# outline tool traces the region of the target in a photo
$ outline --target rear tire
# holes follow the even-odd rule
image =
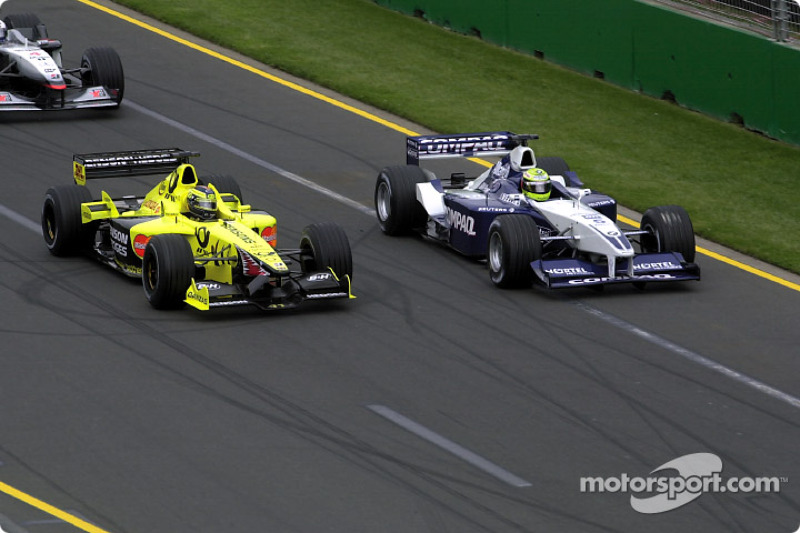
[[[487,259],[491,281],[500,288],[513,288],[528,287],[533,283],[534,275],[530,263],[541,258],[542,250],[538,226],[530,216],[512,214],[497,216],[489,227]]]
[[[227,175],[210,175],[203,178],[205,182],[213,185],[219,193],[227,193],[232,194],[237,197],[240,203],[244,204],[241,190],[237,181],[234,177]]]
[[[194,258],[190,244],[184,236],[175,234],[163,234],[155,236],[149,241],[145,250],[142,266],[142,281],[145,294],[151,305],[157,309],[175,309],[183,307],[186,292],[195,274]]]
[[[85,81],[92,86],[99,85],[105,87],[114,101],[119,105],[123,99],[125,82],[122,64],[118,54],[112,47],[96,47],[87,49],[84,53],[81,62],[81,67]]]
[[[542,169],[550,175],[559,175],[564,177],[565,183],[566,186],[570,186],[570,180],[566,173],[571,170],[570,169],[564,158],[552,156],[544,157],[537,158],[537,167]]]
[[[32,13],[20,13],[18,14],[10,14],[3,19],[7,29],[15,29],[19,30],[27,37],[32,40],[47,39],[48,36],[46,28],[37,15]],[[29,32],[25,30],[30,30]]]
[[[647,230],[647,234],[641,236],[641,247],[643,252],[679,252],[687,262],[694,262],[695,256],[695,238],[691,221],[688,214],[683,207],[675,205],[651,207],[643,215],[640,226],[642,230]]]
[[[408,234],[414,229],[425,225],[428,217],[423,207],[416,199],[416,184],[428,182],[426,174],[420,167],[412,165],[402,166],[386,167],[380,173],[377,180],[374,198],[376,210],[381,229],[385,234],[394,236]]]
[[[338,278],[342,279],[346,274],[352,280],[353,273],[352,256],[349,240],[345,232],[338,224],[331,222],[310,224],[303,230],[300,243],[301,255],[301,266],[304,273],[323,271],[331,268]]]
[[[49,188],[46,193],[41,216],[42,229],[45,242],[51,254],[58,256],[67,256],[88,251],[93,244],[98,222],[83,224],[81,213],[81,204],[91,202],[91,192],[85,187],[77,185],[66,185]]]

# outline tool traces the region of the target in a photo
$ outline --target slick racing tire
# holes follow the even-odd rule
[[[537,157],[537,167],[542,169],[550,175],[559,175],[564,177],[566,187],[567,186],[572,186],[566,173],[571,170],[564,159],[560,157],[549,156],[547,157]]]
[[[150,304],[157,309],[176,309],[183,306],[186,292],[190,285],[195,273],[194,257],[190,245],[185,236],[174,234],[163,234],[152,237],[146,247],[142,265],[142,281],[145,294]]]
[[[227,193],[232,194],[237,197],[240,203],[244,205],[244,202],[239,184],[234,177],[227,175],[211,175],[209,176],[204,176],[203,179],[206,183],[214,185],[219,193]]]
[[[346,274],[352,281],[353,271],[351,249],[347,235],[338,224],[331,222],[310,224],[303,230],[300,243],[302,269],[304,273],[323,271],[331,268],[338,278],[342,279]]]
[[[423,207],[416,199],[416,184],[428,181],[426,174],[420,167],[412,165],[387,167],[380,172],[377,180],[374,198],[377,215],[381,229],[386,234],[393,236],[407,234],[414,229],[425,225],[428,217]]]
[[[534,275],[530,263],[540,258],[542,253],[542,249],[538,227],[533,219],[527,215],[508,214],[497,216],[490,226],[488,236],[487,262],[491,281],[500,288],[517,288],[528,287],[533,283]]]
[[[81,214],[81,204],[91,202],[92,198],[89,190],[85,187],[77,185],[55,186],[46,191],[41,218],[42,229],[45,242],[50,252],[56,256],[65,256],[84,252],[89,250],[93,244],[96,231],[98,226],[97,222],[83,224]]]
[[[106,88],[111,94],[118,107],[123,98],[125,85],[123,67],[119,56],[113,48],[107,47],[94,47],[86,50],[82,56],[81,65],[81,71],[85,82],[92,86],[100,85]]]
[[[17,14],[10,14],[3,19],[7,29],[16,29],[21,31],[27,37],[32,40],[46,39],[48,36],[45,25],[41,21],[37,15],[32,13],[21,13]],[[30,29],[29,33],[24,30]]]
[[[679,252],[687,262],[694,262],[695,256],[695,238],[691,221],[685,209],[677,205],[656,206],[647,210],[643,215],[640,227],[648,233],[641,236],[641,247],[643,252]]]

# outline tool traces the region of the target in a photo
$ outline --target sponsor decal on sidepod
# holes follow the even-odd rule
[[[476,234],[474,228],[475,221],[473,217],[454,210],[448,207],[447,210],[447,217],[450,224],[451,228],[463,232],[469,236],[475,236]]]

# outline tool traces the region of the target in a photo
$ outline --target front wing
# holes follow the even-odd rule
[[[340,279],[330,270],[326,272],[318,272],[285,279],[280,286],[270,284],[268,276],[259,276],[246,287],[241,288],[236,285],[209,280],[199,281],[193,280],[186,293],[185,303],[203,312],[212,308],[251,305],[264,310],[273,310],[293,308],[307,301],[338,299],[344,298],[353,299],[350,276],[346,275]]]
[[[113,107],[120,105],[108,92],[103,86],[75,89],[68,89],[62,93],[53,93],[50,98],[44,100],[27,98],[8,91],[0,91],[0,111],[32,111],[78,109]]]
[[[563,288],[621,283],[633,283],[700,280],[700,269],[698,265],[686,262],[681,253],[644,253],[633,257],[633,276],[627,275],[628,261],[624,260],[617,263],[614,277],[609,276],[608,266],[577,259],[543,259],[532,262],[531,266],[538,279],[549,288]]]

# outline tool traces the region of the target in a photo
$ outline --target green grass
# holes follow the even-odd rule
[[[533,146],[539,155],[562,155],[588,186],[615,196],[622,205],[641,211],[653,205],[677,203],[689,210],[697,234],[800,274],[800,208],[796,191],[800,183],[800,149],[652,98],[637,94],[522,54],[432,26],[426,22],[396,13],[365,0],[117,0],[122,4],[248,56],[443,133],[500,130],[540,134]]]

